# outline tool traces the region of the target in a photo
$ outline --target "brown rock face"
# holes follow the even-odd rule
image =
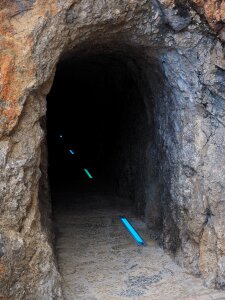
[[[208,29],[192,9],[170,1],[124,0],[82,0],[76,1],[48,0],[10,1],[0,2],[0,299],[38,299],[42,300],[62,299],[61,280],[57,269],[49,233],[50,208],[48,203],[46,177],[45,131],[41,123],[46,113],[46,96],[51,88],[57,64],[60,60],[86,57],[96,54],[118,55],[128,62],[135,62],[140,85],[144,96],[146,113],[154,140],[149,142],[143,152],[138,145],[134,152],[145,156],[145,160],[139,167],[143,172],[146,180],[139,179],[132,187],[137,207],[146,207],[146,217],[150,227],[159,226],[161,231],[161,239],[164,247],[172,251],[178,262],[191,272],[202,276],[208,286],[225,288],[225,185],[225,147],[224,74],[225,66],[223,45]],[[211,27],[223,37],[224,1],[193,1],[205,15]],[[128,187],[132,185],[132,180],[125,180]],[[137,134],[141,134],[142,129],[137,127]],[[150,212],[153,206],[155,213]],[[139,194],[143,200],[141,204]]]
[[[224,32],[225,34],[225,3],[224,1],[216,0],[206,0],[208,1],[202,0],[192,0],[192,1],[196,6],[198,9],[199,13],[203,14],[211,28],[217,33],[218,33],[220,38],[224,41],[225,39]]]

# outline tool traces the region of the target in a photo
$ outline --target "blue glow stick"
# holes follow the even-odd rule
[[[88,177],[92,179],[93,177],[92,176],[87,169],[84,169],[84,170],[88,176]]]
[[[145,243],[144,241],[134,228],[125,217],[120,217],[121,220],[124,225],[129,232],[137,243],[140,245],[144,245]]]
[[[75,154],[73,150],[69,150],[72,155],[74,155]]]

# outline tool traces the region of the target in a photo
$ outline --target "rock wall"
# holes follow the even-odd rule
[[[209,0],[205,1],[201,0],[192,0],[194,7],[199,14],[204,16],[206,19],[209,25],[215,33],[217,33],[219,38],[223,41],[225,41],[225,5],[224,1],[214,0]]]
[[[43,122],[46,106],[45,98],[51,87],[57,62],[63,57],[69,54],[91,53],[95,51],[111,52],[120,51],[124,56],[129,49],[135,49],[136,57],[141,56],[150,64],[143,69],[152,96],[146,94],[145,98],[146,108],[154,98],[154,133],[160,180],[161,193],[160,200],[163,205],[163,244],[174,253],[176,259],[190,271],[203,277],[207,285],[225,288],[225,218],[224,189],[225,165],[224,120],[224,76],[225,66],[223,44],[211,31],[205,21],[197,14],[194,6],[171,1],[97,0],[48,0],[10,1],[6,0],[0,3],[0,193],[0,297],[7,299],[62,299],[59,276],[43,216],[43,198],[39,204],[40,188],[39,181],[45,165],[42,160],[44,135]],[[218,19],[214,12],[208,15],[206,4],[200,1],[195,1],[210,23],[211,17]],[[223,22],[223,7],[221,3],[219,10],[221,14],[219,22]],[[217,3],[213,0],[206,3]]]

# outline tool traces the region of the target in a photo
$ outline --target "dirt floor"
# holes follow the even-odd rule
[[[135,217],[125,200],[121,199],[105,191],[90,190],[85,192],[78,192],[74,193],[72,189],[67,188],[58,192],[53,192],[53,198],[56,233],[56,246],[59,268],[63,278],[63,287],[65,300],[125,300],[129,299],[150,300],[176,300],[192,300],[225,299],[225,291],[210,290],[203,286],[201,279],[188,275],[185,270],[180,268],[164,250],[159,247],[155,241],[150,239],[144,223]],[[125,215],[131,222],[146,242],[146,246],[138,246],[126,230],[119,219],[119,215]]]

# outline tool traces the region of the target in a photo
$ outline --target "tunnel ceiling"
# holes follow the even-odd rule
[[[145,137],[136,144],[138,150],[133,157],[141,162],[138,175],[138,181],[132,192],[134,199],[144,199],[146,207],[146,220],[150,229],[161,227],[163,246],[171,251],[179,263],[193,273],[202,276],[207,286],[225,288],[225,242],[224,238],[225,222],[224,190],[225,174],[224,125],[224,75],[225,65],[223,51],[223,27],[222,4],[209,11],[203,2],[195,2],[202,8],[199,13],[205,15],[210,25],[220,36],[216,37],[207,24],[206,20],[198,15],[198,6],[182,5],[181,1],[137,1],[133,0],[121,1],[71,1],[36,1],[4,1],[0,3],[1,31],[0,76],[0,168],[1,214],[0,241],[0,297],[7,299],[62,299],[61,286],[51,242],[50,225],[50,203],[48,199],[46,138],[46,98],[51,88],[58,63],[66,59],[87,59],[96,54],[122,58],[132,71],[143,103],[147,128],[137,127],[137,136]],[[148,126],[155,129],[149,135]],[[217,22],[211,24],[216,15]],[[216,1],[206,1],[210,5]],[[126,183],[134,186],[133,181]]]

